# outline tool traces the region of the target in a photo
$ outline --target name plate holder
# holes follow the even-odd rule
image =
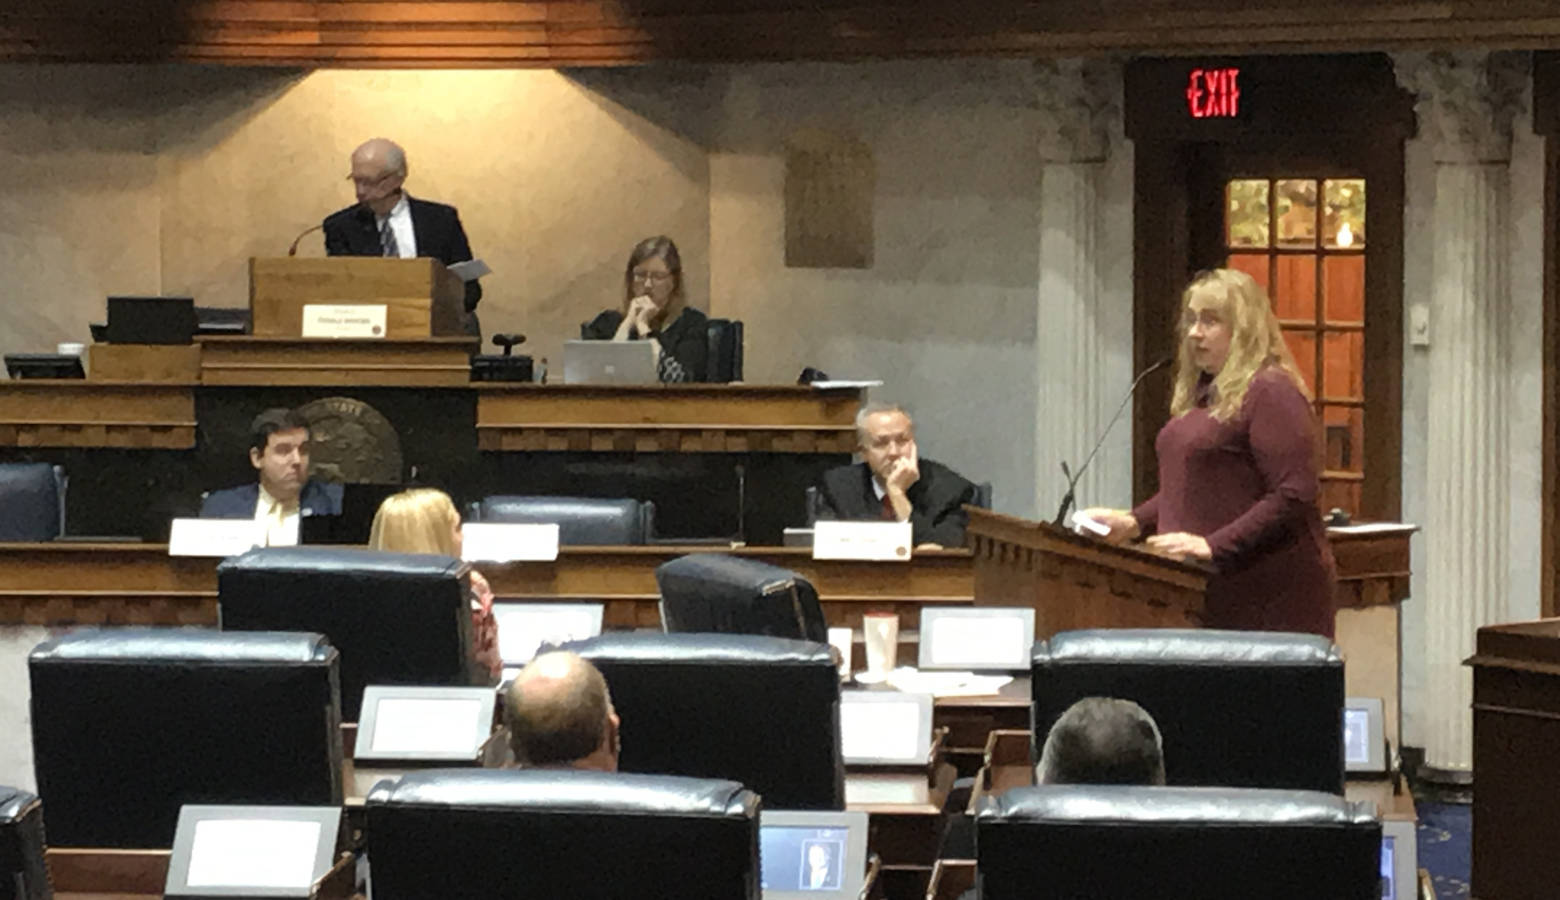
[[[462,526],[463,539],[462,559],[469,562],[555,561],[559,553],[560,527],[557,523],[537,524],[513,523],[468,523]]]
[[[168,551],[170,556],[225,558],[242,554],[256,547],[265,546],[267,535],[266,524],[252,519],[222,519],[174,518],[171,523]]]
[[[303,338],[316,339],[384,339],[387,335],[388,306],[384,304],[325,304],[311,303],[302,305],[300,334]]]
[[[262,898],[297,898],[301,900],[348,900],[355,889],[356,867],[352,854],[339,852],[342,846],[342,809],[333,807],[237,806],[185,805],[180,811],[163,896],[180,900],[255,900]]]
[[[814,526],[813,560],[852,560],[898,562],[908,562],[912,556],[912,528],[909,522],[818,521]]]

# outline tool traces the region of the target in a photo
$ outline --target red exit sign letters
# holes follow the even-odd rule
[[[1190,72],[1186,92],[1188,111],[1194,119],[1217,118],[1233,118],[1238,116],[1240,93],[1238,82],[1240,72],[1239,68],[1217,68],[1211,69],[1197,68]]]

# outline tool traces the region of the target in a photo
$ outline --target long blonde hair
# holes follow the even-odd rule
[[[1228,421],[1238,413],[1253,377],[1264,368],[1272,367],[1284,372],[1308,401],[1312,398],[1283,336],[1279,321],[1264,290],[1245,272],[1229,269],[1214,269],[1198,275],[1183,292],[1174,384],[1170,411],[1173,418],[1182,415],[1197,406],[1197,385],[1202,372],[1193,360],[1188,339],[1190,304],[1196,299],[1204,299],[1231,331],[1229,353],[1221,369],[1213,377],[1210,413],[1217,421]]]
[[[442,491],[431,488],[415,488],[392,495],[383,501],[372,522],[369,544],[370,549],[396,552],[441,554],[447,556],[457,556],[454,533],[461,519],[450,497]]]

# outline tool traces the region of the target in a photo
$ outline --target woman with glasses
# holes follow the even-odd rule
[[[582,329],[582,338],[589,340],[648,340],[655,346],[659,378],[663,383],[706,381],[708,351],[707,318],[702,312],[687,306],[684,298],[680,258],[676,245],[666,236],[655,236],[639,242],[632,251],[626,267],[624,299],[621,308],[605,310]]]
[[[1316,431],[1307,390],[1265,292],[1247,273],[1221,268],[1197,276],[1184,292],[1170,421],[1156,437],[1160,492],[1130,512],[1097,508],[1082,511],[1111,529],[1106,539],[1117,543],[1147,535],[1147,544],[1167,555],[1210,563],[1216,571],[1207,586],[1207,626],[1218,628],[1301,632],[1333,636],[1335,563],[1317,507]]]

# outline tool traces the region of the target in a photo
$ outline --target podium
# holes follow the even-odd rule
[[[1068,630],[1111,627],[1135,628],[1202,627],[1206,586],[1212,570],[1200,565],[1174,560],[1132,547],[1111,545],[1050,525],[967,506],[970,536],[974,554],[974,602],[979,605],[1013,605],[1034,608],[1037,640]]]
[[[251,258],[250,267],[251,334],[256,337],[300,338],[305,306],[317,304],[344,305],[382,305],[386,307],[386,339],[421,339],[464,334],[464,289],[462,281],[437,260],[427,258],[332,257],[326,258]]]

